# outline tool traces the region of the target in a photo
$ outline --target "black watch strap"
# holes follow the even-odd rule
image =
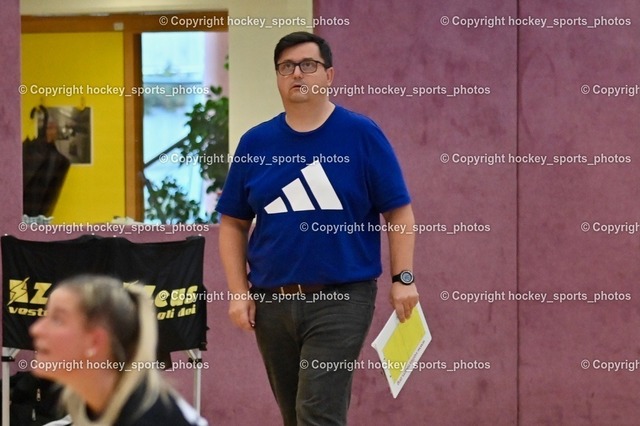
[[[414,274],[409,270],[404,270],[397,274],[393,276],[392,277],[392,282],[399,282],[404,285],[410,285],[414,283]]]

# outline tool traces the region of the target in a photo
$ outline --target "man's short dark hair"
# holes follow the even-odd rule
[[[312,42],[318,45],[321,57],[324,63],[326,68],[332,67],[332,53],[329,45],[323,38],[311,33],[302,31],[300,32],[293,32],[281,38],[275,47],[274,56],[274,64],[277,68],[278,61],[283,51],[286,49],[303,43]]]

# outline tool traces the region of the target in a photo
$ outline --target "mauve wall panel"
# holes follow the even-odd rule
[[[0,135],[0,147],[2,151],[0,158],[0,197],[2,204],[0,211],[0,235],[16,232],[21,215],[22,203],[22,152],[20,144],[20,96],[18,90],[20,82],[20,20],[18,0],[6,1],[3,7],[3,11],[0,16],[0,73],[3,77],[0,81]]]
[[[516,152],[517,128],[517,35],[515,27],[471,30],[441,23],[442,17],[485,15],[486,11],[503,16],[516,15],[516,3],[506,3],[497,7],[492,2],[412,2],[380,3],[317,1],[315,17],[349,18],[349,26],[319,26],[315,30],[332,44],[336,74],[334,88],[364,86],[364,94],[336,96],[333,101],[372,117],[388,136],[399,158],[412,194],[417,224],[445,224],[449,232],[455,224],[486,226],[490,231],[452,234],[445,232],[428,232],[417,236],[415,269],[423,307],[434,338],[421,360],[446,363],[446,371],[435,368],[414,372],[397,399],[392,399],[385,381],[378,370],[366,369],[356,371],[350,420],[352,424],[372,424],[513,425],[517,420],[517,306],[514,302],[468,303],[454,299],[459,292],[516,291],[517,182],[515,165],[469,166],[459,163],[454,155],[477,155]],[[368,343],[381,328],[391,312],[388,300],[389,279],[386,268],[380,280],[377,310]],[[462,85],[468,88],[477,87],[490,93],[452,97],[444,95],[406,96],[421,87],[445,87],[449,95]],[[370,86],[406,88],[404,96],[367,93]],[[453,362],[480,362],[491,368],[451,371]],[[376,361],[378,355],[366,346],[361,359]],[[447,291],[450,299],[444,301],[441,292]],[[449,162],[443,162],[442,154],[449,155]]]
[[[520,308],[520,420],[523,425],[552,424],[575,425],[637,425],[640,409],[634,398],[640,391],[636,368],[640,353],[639,311],[637,305],[640,270],[638,233],[607,234],[599,230],[602,225],[633,225],[640,221],[639,161],[640,107],[638,95],[602,96],[600,87],[635,88],[640,82],[640,4],[628,1],[599,2],[595,1],[561,2],[520,1],[520,14],[553,18],[583,17],[588,26],[547,29],[521,28],[519,54],[521,100],[519,114],[519,154],[582,156],[588,163],[547,166],[521,166],[519,176],[519,271],[521,291],[556,293],[579,293],[584,300],[550,304],[526,303]],[[590,27],[601,17],[628,19],[632,25]],[[595,157],[602,155],[625,157],[623,163],[595,164]],[[620,371],[607,371],[600,368],[602,362],[632,362]],[[592,303],[603,291],[607,297],[622,297],[632,299]]]
[[[0,20],[0,73],[3,77],[0,83],[0,137],[0,146],[2,150],[0,157],[0,187],[2,203],[0,210],[0,225],[3,233],[15,231],[21,215],[22,193],[22,151],[19,143],[21,130],[20,103],[20,95],[18,89],[20,82],[20,20],[18,0],[11,0],[3,2]],[[7,225],[13,224],[12,228]]]
[[[478,233],[451,240],[434,233],[418,237],[416,270],[424,283],[423,300],[435,339],[423,359],[445,359],[462,351],[472,359],[492,360],[490,374],[475,371],[464,377],[452,372],[440,377],[434,371],[415,373],[407,385],[414,395],[401,394],[398,400],[379,399],[375,406],[408,422],[431,418],[435,424],[504,424],[555,424],[633,424],[639,412],[631,397],[639,387],[629,364],[625,371],[607,372],[594,367],[604,361],[635,362],[638,356],[637,308],[632,298],[639,276],[637,233],[612,235],[593,231],[600,224],[634,225],[639,218],[638,177],[638,98],[629,96],[607,97],[593,94],[596,85],[635,89],[638,79],[638,5],[631,2],[615,2],[604,8],[598,3],[511,2],[509,6],[419,3],[363,7],[322,0],[316,4],[316,16],[350,17],[349,27],[320,27],[316,31],[333,41],[337,59],[337,86],[359,84],[410,86],[425,81],[435,84],[468,83],[491,86],[491,101],[476,97],[448,99],[440,97],[413,98],[361,96],[335,98],[339,102],[369,114],[380,123],[393,142],[414,193],[418,222],[475,214],[492,226],[490,240]],[[580,156],[592,164],[596,155],[623,156],[624,163],[591,166],[579,164],[545,166],[528,164],[488,166],[466,167],[438,161],[440,153],[455,154],[507,153],[548,156]],[[591,301],[600,292],[632,299],[595,304],[582,301],[560,303],[504,302],[465,305],[441,300],[440,291],[513,290],[525,295],[532,291],[551,299],[554,294],[580,292]],[[584,17],[588,25],[582,27],[560,28],[524,27],[464,29],[440,24],[441,17],[545,17],[552,26],[554,18]],[[591,28],[595,17],[631,19],[632,25]],[[482,58],[496,61],[494,73],[484,74]],[[352,415],[354,422],[369,415],[354,408]],[[483,358],[477,347],[489,349],[489,358]],[[476,387],[470,377],[477,378],[485,387]],[[591,228],[585,233],[581,227],[585,221]],[[471,397],[476,388],[483,397]],[[499,327],[491,326],[497,315]],[[585,370],[580,362],[590,362]]]

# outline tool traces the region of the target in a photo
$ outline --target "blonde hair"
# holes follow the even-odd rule
[[[150,298],[144,291],[142,285],[129,285],[125,287],[122,281],[110,277],[97,275],[82,275],[62,282],[55,288],[64,288],[78,295],[80,308],[86,316],[89,327],[96,326],[104,327],[110,335],[111,351],[115,362],[125,362],[125,367],[121,374],[108,404],[98,420],[92,421],[87,417],[85,400],[67,386],[63,392],[62,399],[75,424],[111,425],[117,420],[123,407],[133,393],[140,385],[144,385],[145,391],[143,399],[134,416],[141,415],[161,396],[165,398],[168,388],[161,379],[159,372],[153,368],[130,368],[133,364],[152,363],[157,360],[156,353],[158,335],[155,309]]]

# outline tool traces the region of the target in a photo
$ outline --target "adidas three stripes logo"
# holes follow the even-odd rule
[[[302,177],[306,182],[310,190],[312,196],[321,210],[343,210],[343,207],[333,187],[320,162],[316,161],[302,169]],[[297,178],[282,188],[283,193],[289,204],[292,211],[307,211],[316,209],[305,187],[302,182],[301,178]],[[266,206],[265,210],[267,214],[285,213],[289,211],[282,197],[278,197]]]

